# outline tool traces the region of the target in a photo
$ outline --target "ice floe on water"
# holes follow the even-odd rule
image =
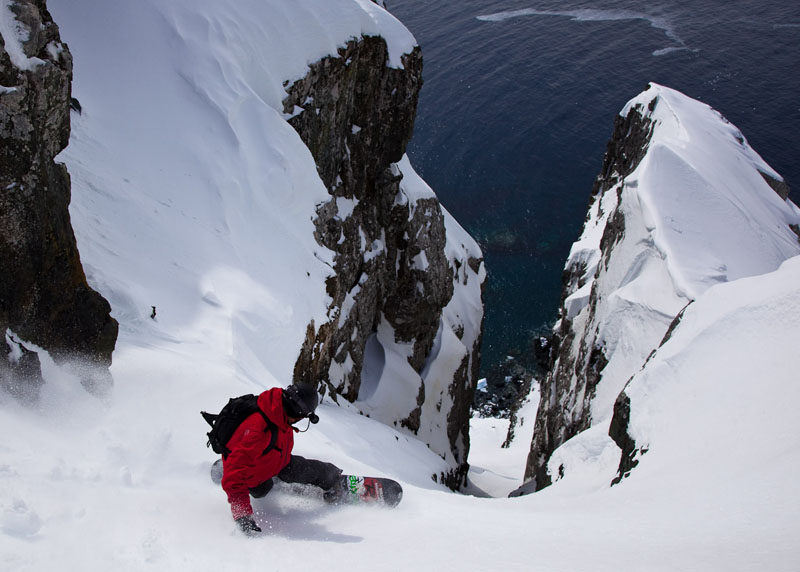
[[[486,22],[500,22],[511,19],[529,16],[547,16],[566,17],[572,20],[582,22],[628,21],[635,20],[642,20],[648,22],[652,27],[662,31],[675,45],[653,51],[653,56],[661,56],[675,51],[690,50],[683,40],[676,32],[671,18],[629,10],[609,10],[585,8],[572,10],[551,10],[523,9],[499,12],[477,16],[478,20]]]

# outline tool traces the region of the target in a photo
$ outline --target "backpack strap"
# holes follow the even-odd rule
[[[274,449],[281,451],[281,449],[276,447],[276,443],[278,435],[278,427],[259,407],[258,411],[263,418],[266,424],[265,432],[270,432],[271,434],[269,443],[262,453],[262,456],[266,454]]]

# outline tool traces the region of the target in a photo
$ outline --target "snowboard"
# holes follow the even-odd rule
[[[323,494],[324,500],[330,504],[370,504],[389,507],[395,507],[402,500],[403,492],[401,485],[393,479],[342,474],[336,485]]]
[[[322,493],[323,500],[328,504],[341,505],[370,504],[376,506],[395,507],[402,500],[403,492],[401,485],[392,479],[342,474],[337,483],[330,489]],[[307,490],[310,489],[321,490],[309,485],[291,485],[285,482],[284,486],[278,486],[279,490],[306,496],[315,496]],[[221,484],[223,472],[221,460],[217,460],[211,467],[211,479],[217,485]]]

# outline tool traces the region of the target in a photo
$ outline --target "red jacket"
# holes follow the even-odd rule
[[[227,445],[231,452],[223,461],[223,472],[222,487],[227,494],[234,519],[254,513],[250,503],[249,490],[277,475],[289,462],[292,449],[295,429],[290,425],[282,405],[282,388],[274,388],[261,393],[258,398],[258,405],[261,410],[277,427],[278,434],[272,449],[263,455],[271,440],[271,432],[262,415],[258,412],[251,415],[237,428]]]

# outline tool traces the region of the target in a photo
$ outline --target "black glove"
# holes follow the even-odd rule
[[[255,536],[262,532],[261,528],[257,525],[252,516],[244,516],[235,520],[241,530],[248,536]]]

